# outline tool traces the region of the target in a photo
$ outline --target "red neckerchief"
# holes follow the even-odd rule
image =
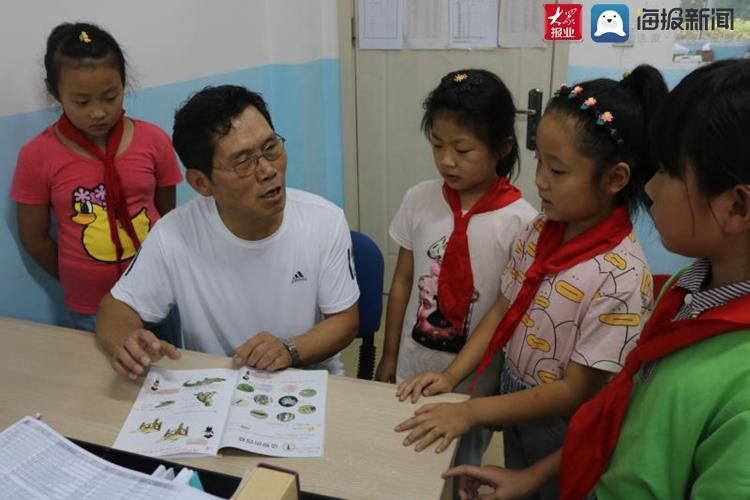
[[[106,205],[111,239],[115,245],[117,262],[121,260],[124,250],[117,229],[117,221],[123,227],[133,243],[136,251],[140,248],[140,242],[130,219],[127,209],[126,197],[115,164],[115,159],[124,131],[124,110],[119,119],[110,131],[107,140],[106,149],[103,154],[101,149],[72,124],[67,116],[63,113],[57,123],[57,129],[65,137],[88,152],[96,158],[103,162],[106,193]]]
[[[454,327],[457,332],[464,332],[464,322],[474,291],[474,286],[467,234],[468,224],[473,215],[500,209],[516,201],[521,198],[521,192],[504,177],[498,179],[481,198],[477,201],[465,215],[462,214],[460,198],[458,192],[444,184],[443,189],[444,196],[453,214],[454,228],[447,244],[441,266],[438,284],[438,304],[440,312]]]
[[[495,353],[504,347],[531,303],[545,275],[554,274],[570,268],[577,264],[610,250],[622,242],[632,231],[632,225],[627,209],[623,207],[615,207],[605,219],[565,243],[562,240],[566,223],[547,220],[544,224],[537,242],[534,260],[526,273],[521,289],[497,327],[481,361],[471,387],[473,388],[481,374],[490,363]]]
[[[610,457],[616,446],[623,421],[628,408],[634,377],[644,363],[652,362],[695,343],[724,333],[747,329],[750,324],[750,296],[741,297],[706,312],[698,318],[675,321],[671,321],[682,306],[687,291],[673,286],[661,298],[643,331],[634,350],[627,356],[624,367],[604,389],[578,409],[569,424],[563,448],[560,482],[560,498],[564,500],[577,500],[585,497],[594,487],[607,466]]]

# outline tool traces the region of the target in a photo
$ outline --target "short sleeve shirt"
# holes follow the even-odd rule
[[[111,238],[106,205],[107,195],[104,183],[104,167],[100,160],[84,156],[70,150],[59,141],[52,125],[22,147],[19,154],[10,197],[18,203],[34,205],[51,205],[56,223],[59,271],[66,307],[82,314],[96,314],[101,299],[111,288],[126,265],[117,261],[115,246]],[[156,187],[177,185],[183,179],[170,139],[164,131],[147,122],[133,119],[134,129],[132,142],[114,161],[125,193],[129,214],[138,238],[142,242],[160,216],[154,203]],[[122,229],[119,234],[124,250],[121,261],[129,261],[135,253],[135,245]]]
[[[437,303],[437,292],[443,256],[454,225],[452,212],[442,193],[442,180],[435,179],[422,182],[408,190],[390,226],[390,235],[399,246],[412,252],[414,272],[413,283],[403,323],[397,368],[397,381],[409,378],[425,371],[443,371],[455,357],[455,353],[433,347],[432,336],[438,344],[441,338],[451,334],[454,327],[443,318]],[[538,213],[525,199],[520,199],[500,209],[475,215],[470,220],[467,231],[474,287],[475,291],[464,321],[466,337],[470,336],[481,319],[497,300],[500,288],[500,276],[508,261],[511,247],[517,233],[525,228]],[[486,375],[480,379],[474,394],[488,394],[494,391],[497,381]],[[499,370],[499,357],[495,365]],[[464,384],[458,390],[466,389]]]
[[[617,372],[622,368],[626,356],[634,346],[653,307],[652,280],[645,256],[633,232],[612,249],[558,273],[544,277],[535,297],[506,346],[506,364],[516,377],[533,386],[563,378],[568,361],[609,372]],[[533,262],[544,216],[540,216],[527,230],[521,233],[514,243],[509,264],[503,274],[502,293],[512,302],[520,291],[525,273]]]
[[[113,296],[133,308],[144,321],[155,322],[164,318],[175,304],[179,310],[183,335],[186,348],[203,352],[228,355],[259,332],[266,331],[281,339],[304,334],[326,315],[342,312],[357,302],[359,293],[351,250],[351,236],[343,211],[332,203],[314,194],[287,188],[287,197],[282,224],[275,233],[261,240],[251,241],[238,238],[223,224],[214,197],[198,196],[167,214],[154,229],[137,256],[111,291]],[[340,356],[336,355],[320,364],[334,374],[344,374]]]

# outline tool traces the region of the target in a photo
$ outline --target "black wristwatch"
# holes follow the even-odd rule
[[[283,339],[282,342],[289,353],[291,358],[291,366],[295,367],[299,365],[300,359],[300,355],[296,345],[291,339]]]

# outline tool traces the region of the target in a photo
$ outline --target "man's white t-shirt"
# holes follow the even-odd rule
[[[251,241],[240,239],[228,230],[220,218],[213,197],[199,196],[170,212],[156,224],[137,255],[111,292],[114,297],[132,307],[144,321],[155,322],[165,318],[173,304],[178,306],[186,349],[231,356],[235,349],[261,331],[267,331],[279,338],[287,338],[303,334],[321,320],[321,315],[341,312],[354,304],[360,298],[352,256],[350,232],[342,210],[319,196],[288,188],[282,224],[276,232],[263,240]],[[320,364],[334,374],[344,374],[340,356],[336,355]]]

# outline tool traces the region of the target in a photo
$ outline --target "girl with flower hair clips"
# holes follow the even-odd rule
[[[521,472],[493,467],[457,467],[449,475],[464,475],[473,486],[488,484],[509,499],[536,489],[541,483],[560,475],[561,500],[579,500],[593,491],[599,500],[621,499],[724,498],[750,498],[750,469],[747,465],[750,419],[750,304],[750,149],[745,124],[750,111],[750,60],[724,60],[699,68],[687,76],[673,89],[649,126],[659,169],[645,187],[652,202],[650,214],[667,250],[698,259],[666,284],[635,349],[628,355],[623,370],[595,397],[580,407],[570,423],[562,452],[557,452]]]
[[[501,395],[474,399],[459,404],[428,404],[418,409],[413,417],[398,425],[396,431],[410,431],[403,444],[416,444],[417,451],[440,439],[436,451],[443,451],[453,439],[475,426],[503,426],[505,465],[512,469],[524,469],[560,447],[565,434],[567,420],[583,402],[592,397],[623,365],[627,352],[633,348],[652,305],[651,279],[644,255],[632,232],[631,215],[645,199],[642,186],[652,173],[646,130],[652,112],[667,90],[659,71],[649,66],[640,66],[621,81],[602,79],[562,87],[549,103],[537,131],[537,185],[544,212],[514,242],[510,261],[503,274],[501,295],[452,364],[442,373],[426,373],[400,385],[401,398],[448,392],[476,369],[481,375],[496,352],[505,347],[505,366],[501,375]],[[558,498],[555,483],[541,487],[538,498]],[[463,495],[472,493],[472,481],[463,481]]]
[[[23,146],[19,154],[10,197],[17,203],[19,233],[22,245],[41,267],[61,282],[66,306],[69,312],[68,326],[94,332],[94,320],[101,298],[109,291],[138,249],[152,225],[175,205],[175,187],[182,178],[170,140],[166,133],[152,124],[124,116],[122,105],[126,80],[125,61],[121,48],[111,35],[96,25],[85,23],[64,23],[53,29],[48,38],[44,61],[46,72],[45,84],[50,94],[59,102],[63,112],[60,119]],[[50,206],[54,213],[57,231],[54,239],[50,233]]]
[[[432,148],[434,164],[441,178],[420,183],[408,190],[390,228],[390,236],[401,246],[388,300],[384,352],[376,374],[376,380],[401,382],[426,371],[440,371],[447,367],[463,347],[469,334],[493,304],[499,292],[500,276],[508,259],[513,238],[538,214],[510,182],[518,160],[518,146],[514,128],[515,110],[511,94],[500,78],[487,70],[468,69],[448,73],[425,99],[422,128]],[[491,435],[490,430],[478,429],[461,442],[457,456],[459,463],[479,463]],[[476,389],[476,395],[495,394],[499,383],[500,355],[493,360],[494,376],[483,379]],[[466,384],[457,387],[457,391],[469,391]]]

